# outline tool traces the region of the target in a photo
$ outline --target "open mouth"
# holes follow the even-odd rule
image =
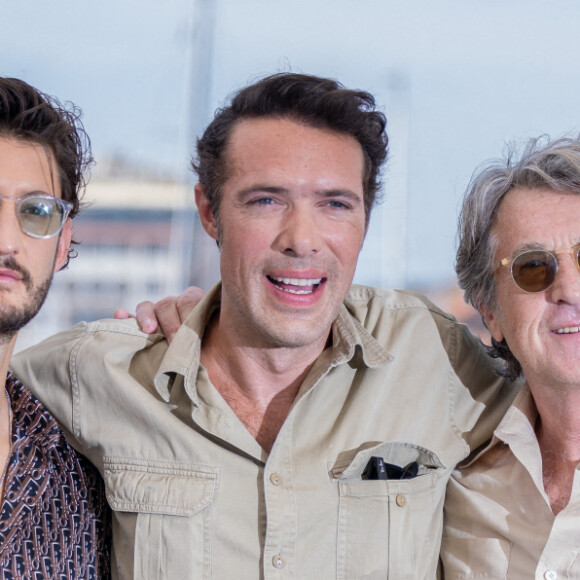
[[[578,326],[570,326],[572,327],[567,327],[559,329],[558,328],[555,332],[558,334],[571,334],[580,332],[580,327]]]
[[[321,284],[327,280],[324,278],[309,279],[295,278],[288,278],[267,276],[268,280],[278,289],[293,294],[302,295],[313,294]]]

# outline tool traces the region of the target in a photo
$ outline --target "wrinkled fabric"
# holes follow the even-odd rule
[[[489,446],[463,468],[456,471],[449,486],[445,509],[445,529],[442,554],[446,578],[491,578],[514,580],[525,578],[540,580],[580,579],[580,529],[578,516],[580,508],[580,475],[577,467],[574,477],[571,497],[568,505],[555,516],[543,486],[541,453],[534,431],[538,413],[526,384],[499,425]]]
[[[454,466],[489,437],[512,397],[511,390],[498,379],[485,352],[464,327],[421,297],[408,293],[353,286],[333,325],[331,344],[312,366],[269,454],[261,448],[214,386],[200,362],[200,345],[207,323],[219,307],[219,284],[195,309],[169,346],[162,336],[141,334],[133,321],[106,320],[78,326],[52,338],[14,360],[14,367],[32,386],[103,475],[114,516],[114,568],[119,578],[154,579],[338,579],[387,578],[420,580],[436,578],[446,483]],[[380,481],[362,479],[366,465],[374,455],[396,465],[419,464],[416,478]]]

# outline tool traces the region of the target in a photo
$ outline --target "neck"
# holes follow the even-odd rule
[[[8,370],[10,361],[14,348],[16,342],[17,334],[10,337],[0,336],[0,382],[5,383],[6,377]]]
[[[530,386],[540,418],[537,434],[540,447],[551,447],[559,449],[561,456],[567,460],[580,462],[580,415],[578,411],[580,407],[580,392],[575,388],[554,389],[546,388],[535,389]]]
[[[575,388],[558,390],[546,388],[540,389],[531,388],[539,415],[536,430],[536,434],[542,457],[542,467],[544,487],[550,500],[552,510],[557,513],[566,507],[569,501],[576,467],[580,462],[580,416],[577,411],[580,407],[580,395]]]
[[[248,398],[257,400],[269,395],[273,396],[283,391],[291,390],[297,393],[304,377],[325,347],[325,341],[317,345],[309,345],[305,347],[288,347],[266,346],[259,344],[251,344],[234,332],[230,332],[220,324],[219,319],[215,318],[208,327],[204,336],[201,355],[204,366],[215,361],[219,367],[221,375],[237,385],[239,389],[245,393]]]
[[[235,333],[226,331],[219,323],[219,319],[214,317],[203,338],[201,354],[201,361],[208,373],[212,383],[258,443],[269,453],[283,424],[294,402],[306,375],[326,345],[311,345],[307,348],[269,347],[249,345]]]

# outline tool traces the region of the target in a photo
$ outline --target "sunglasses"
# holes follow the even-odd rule
[[[501,267],[511,265],[511,274],[514,281],[519,288],[528,293],[538,293],[546,290],[553,284],[556,279],[558,271],[558,260],[557,256],[564,254],[570,255],[580,272],[580,243],[569,249],[551,252],[546,250],[527,250],[520,253],[512,259],[506,258],[501,260],[496,271]]]
[[[51,238],[60,232],[68,216],[73,208],[73,204],[50,195],[40,194],[30,194],[15,199],[6,196],[0,195],[0,200],[5,201],[9,201],[15,203],[16,215],[23,233],[34,238],[43,239]]]

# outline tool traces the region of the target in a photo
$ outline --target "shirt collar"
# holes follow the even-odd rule
[[[172,381],[172,377],[178,374],[183,376],[185,389],[191,399],[196,401],[197,397],[195,387],[200,361],[201,342],[205,329],[214,313],[219,309],[221,300],[221,283],[217,283],[203,298],[181,326],[168,347],[154,380],[156,388],[161,396],[167,401],[169,400]],[[332,327],[332,353],[330,367],[351,360],[355,354],[356,346],[360,347],[363,363],[370,368],[377,368],[385,365],[393,360],[393,356],[378,342],[350,312],[348,298],[342,305]]]
[[[349,311],[348,306],[348,302],[344,302],[332,327],[333,345],[333,359],[337,362],[345,362],[351,360],[355,353],[355,347],[359,346],[361,350],[363,362],[368,368],[377,368],[385,365],[393,360],[393,355],[388,352],[363,326]]]
[[[512,404],[500,422],[494,433],[494,440],[499,440],[508,443],[515,437],[521,437],[521,433],[534,433],[538,415],[537,409],[527,382],[525,382]]]
[[[177,374],[184,376],[185,389],[192,400],[196,400],[195,385],[200,362],[201,341],[206,328],[213,314],[220,307],[221,289],[221,283],[218,283],[206,294],[183,323],[168,346],[158,371],[155,376],[154,381],[156,388],[161,396],[167,401],[169,401],[172,378]]]
[[[522,381],[520,390],[512,403],[494,431],[493,435],[490,441],[477,452],[469,458],[463,466],[466,467],[471,465],[483,455],[498,446],[509,445],[517,441],[521,441],[528,443],[535,441],[534,431],[538,415],[538,412],[527,382]]]

